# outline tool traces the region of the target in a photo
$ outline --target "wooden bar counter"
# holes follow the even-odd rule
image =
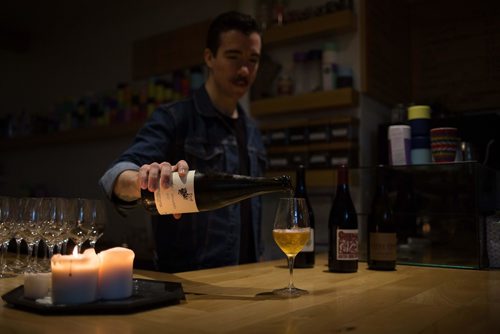
[[[367,270],[365,262],[360,262],[358,272],[351,274],[335,274],[327,272],[325,255],[320,255],[314,269],[298,269],[294,270],[295,286],[309,290],[309,295],[291,299],[279,299],[270,294],[271,290],[285,286],[288,280],[288,271],[285,266],[285,260],[181,273],[175,275],[148,271],[135,271],[135,277],[181,282],[186,294],[186,300],[176,305],[123,315],[41,315],[13,308],[2,302],[0,313],[0,333],[114,333],[118,334],[141,333],[380,333],[500,333],[500,271],[484,271],[407,266],[398,266],[395,272],[383,272]],[[14,278],[0,279],[0,291],[2,295],[22,284],[22,275]]]

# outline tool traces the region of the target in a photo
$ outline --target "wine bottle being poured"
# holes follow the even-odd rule
[[[188,213],[212,210],[218,209],[251,197],[268,193],[281,191],[290,193],[292,189],[290,177],[286,176],[274,177],[254,177],[211,172],[206,174],[192,170],[186,176],[181,178],[177,172],[172,173],[169,186],[165,188],[161,187],[153,193],[147,190],[141,190],[141,201],[146,210],[154,214],[161,214]]]

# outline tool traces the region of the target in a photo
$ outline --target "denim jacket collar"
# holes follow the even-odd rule
[[[197,111],[200,115],[210,117],[216,117],[225,116],[217,110],[209,96],[207,91],[204,85],[201,88],[194,92],[193,97],[194,103]],[[238,116],[241,117],[246,117],[246,116],[240,104],[237,104]]]

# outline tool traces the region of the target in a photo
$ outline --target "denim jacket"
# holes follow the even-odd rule
[[[125,169],[137,169],[145,163],[168,161],[174,164],[182,159],[188,162],[190,168],[204,172],[215,171],[238,174],[239,164],[237,140],[233,130],[226,122],[223,116],[215,108],[203,86],[188,99],[161,106],[154,112],[137,135],[133,143],[117,160],[101,179],[100,183],[107,195],[121,209],[128,207],[111,195],[115,179]],[[175,272],[237,264],[239,260],[240,222],[240,212],[239,203],[216,210],[191,214],[183,214],[179,221],[170,216],[152,216],[153,230],[157,254],[157,266],[160,271]],[[238,106],[239,116],[245,119],[249,160],[250,176],[262,176],[266,161],[265,151],[258,128],[252,119]],[[260,254],[260,232],[261,206],[259,197],[251,198],[252,214],[252,223],[257,259]]]

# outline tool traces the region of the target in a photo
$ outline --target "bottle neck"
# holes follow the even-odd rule
[[[344,165],[343,165],[339,167],[337,171],[337,187],[342,186],[340,185],[348,187],[349,181],[348,168]]]
[[[305,171],[305,170],[301,165],[297,170],[296,176],[296,180],[295,197],[306,197],[307,193],[306,192]]]

